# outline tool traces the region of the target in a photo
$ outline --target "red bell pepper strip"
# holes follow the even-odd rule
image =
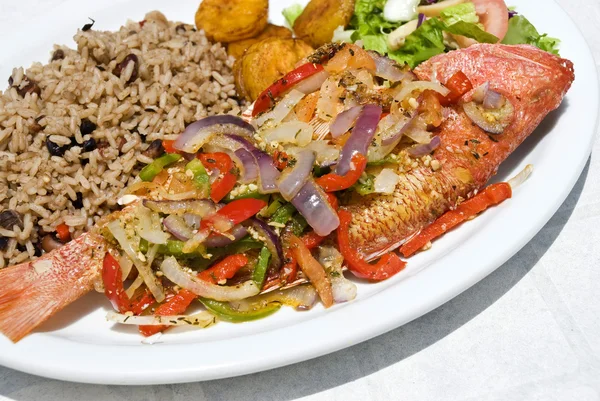
[[[333,209],[336,211],[339,209],[339,201],[336,195],[332,193],[326,192],[326,195],[328,199],[328,201]]]
[[[512,196],[512,191],[509,183],[499,183],[490,185],[473,197],[458,205],[456,209],[447,212],[441,216],[430,225],[425,228],[416,236],[401,247],[400,251],[405,257],[409,257],[422,248],[430,241],[442,235],[454,227],[483,211],[489,207],[500,203]]]
[[[349,236],[349,228],[351,221],[351,213],[341,209],[338,213],[340,221],[340,225],[337,230],[338,246],[341,253],[348,265],[349,270],[358,277],[376,281],[384,280],[394,275],[400,271],[405,267],[406,263],[399,258],[399,256],[391,252],[382,256],[378,262],[374,264],[367,263],[359,253],[350,245]]]
[[[131,303],[123,287],[122,272],[121,268],[118,262],[110,253],[106,253],[103,262],[102,277],[105,290],[105,294],[108,298],[113,306],[114,309],[121,313],[130,311]]]
[[[215,284],[222,280],[230,279],[244,266],[248,263],[247,257],[241,253],[235,255],[231,255],[204,271],[198,274],[199,279]],[[166,316],[183,314],[189,306],[198,296],[189,290],[182,289],[169,300],[156,308],[154,315],[161,316]],[[139,327],[139,331],[145,336],[150,336],[168,328],[170,326],[162,325],[144,325]]]
[[[245,198],[232,201],[217,211],[217,214],[232,221],[233,225],[238,224],[248,219],[256,214],[268,204],[264,200],[252,198]]]
[[[445,87],[450,90],[449,94],[445,96],[439,96],[440,103],[444,106],[448,106],[457,102],[462,96],[474,88],[469,78],[461,71],[457,71],[445,84]]]
[[[346,175],[342,176],[332,173],[324,175],[316,179],[316,183],[322,187],[327,192],[340,191],[350,187],[356,183],[366,168],[367,163],[367,159],[364,155],[357,153],[352,158],[352,162],[353,166],[350,171],[348,171]]]
[[[146,309],[151,305],[155,303],[154,297],[150,291],[146,289],[140,298],[136,301],[131,303],[130,307],[130,311],[134,313],[134,315],[139,315]]]
[[[69,231],[69,227],[64,223],[60,223],[56,228],[56,229],[57,236],[61,242],[65,243],[71,240],[71,236]]]
[[[253,117],[269,109],[273,104],[275,99],[282,95],[299,82],[323,70],[323,66],[320,64],[306,63],[293,70],[264,90],[258,97],[254,105],[252,112],[252,117]]]
[[[232,160],[226,153],[220,152],[214,153],[202,153],[197,155],[205,167],[211,171],[218,170],[221,176],[214,181],[211,185],[211,190],[210,197],[216,204],[227,195],[232,190],[236,183],[237,177],[232,173],[233,164]]]
[[[310,231],[301,237],[301,239],[304,245],[310,250],[314,249],[324,241],[326,237],[320,236],[313,231]]]

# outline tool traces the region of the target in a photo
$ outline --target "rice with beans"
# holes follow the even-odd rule
[[[193,26],[169,21],[159,12],[148,13],[143,23],[129,22],[114,33],[80,29],[75,36],[78,50],[56,45],[48,64],[34,63],[29,69],[15,68],[9,80],[9,88],[0,94],[0,267],[20,263],[40,255],[42,239],[55,231],[58,225],[66,223],[73,239],[89,228],[102,216],[113,211],[122,188],[133,182],[140,169],[163,151],[159,140],[175,138],[189,123],[206,116],[221,113],[240,114],[240,105],[236,97],[231,70],[234,61],[221,45],[209,42],[202,31],[196,31]]]

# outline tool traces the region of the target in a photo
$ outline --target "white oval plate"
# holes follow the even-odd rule
[[[573,61],[577,78],[560,109],[549,116],[538,129],[502,166],[495,180],[503,180],[519,171],[527,164],[534,164],[536,170],[527,183],[516,191],[513,198],[439,239],[431,250],[411,258],[405,271],[389,280],[378,284],[359,284],[359,295],[353,302],[336,306],[326,312],[320,305],[310,312],[295,312],[287,308],[267,319],[238,325],[221,323],[207,330],[189,331],[174,329],[153,345],[142,344],[142,338],[133,327],[116,327],[103,319],[110,305],[101,294],[90,294],[57,315],[39,331],[14,344],[0,335],[0,363],[11,368],[42,376],[71,381],[110,384],[156,384],[206,380],[242,375],[298,362],[336,351],[381,334],[408,322],[441,305],[476,283],[504,263],[530,240],[552,216],[571,190],[587,161],[594,137],[598,107],[598,84],[594,62],[586,43],[576,26],[556,3],[545,0],[509,0],[542,31],[560,38],[562,56]],[[42,20],[28,22],[26,31],[14,33],[2,40],[3,51],[0,55],[0,77],[8,77],[13,66],[29,66],[32,61],[46,60],[54,42],[73,45],[72,36],[91,17],[96,20],[95,29],[116,29],[128,19],[141,20],[147,11],[159,9],[170,19],[192,23],[197,1],[178,2],[117,0],[98,2],[68,1],[48,12]],[[282,24],[281,9],[295,1],[272,1],[270,13],[272,23]]]

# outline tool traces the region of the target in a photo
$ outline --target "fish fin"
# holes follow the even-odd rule
[[[92,289],[95,281],[101,276],[102,264],[107,245],[103,238],[94,234],[85,234],[60,248],[35,260],[0,270],[0,331],[13,341],[17,342],[60,310]]]

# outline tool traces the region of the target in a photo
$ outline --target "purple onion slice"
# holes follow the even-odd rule
[[[283,198],[289,201],[297,194],[308,179],[310,177],[316,157],[315,152],[308,149],[303,149],[295,154],[296,162],[293,167],[286,169],[280,177],[278,181],[278,188]]]
[[[328,201],[326,195],[311,177],[303,186],[291,202],[307,221],[317,234],[321,236],[327,236],[337,228],[340,222],[337,213],[333,210]]]
[[[258,218],[254,217],[249,220],[249,224],[258,232],[261,237],[264,237],[265,241],[265,245],[271,253],[271,262],[276,269],[279,270],[283,264],[284,259],[281,241],[279,237],[272,228],[264,221]]]
[[[228,115],[220,115],[216,116],[210,116],[195,122],[187,126],[185,130],[178,136],[173,145],[174,149],[189,153],[196,153],[214,134],[233,133],[245,136],[252,136],[255,131],[253,126],[239,117]]]

